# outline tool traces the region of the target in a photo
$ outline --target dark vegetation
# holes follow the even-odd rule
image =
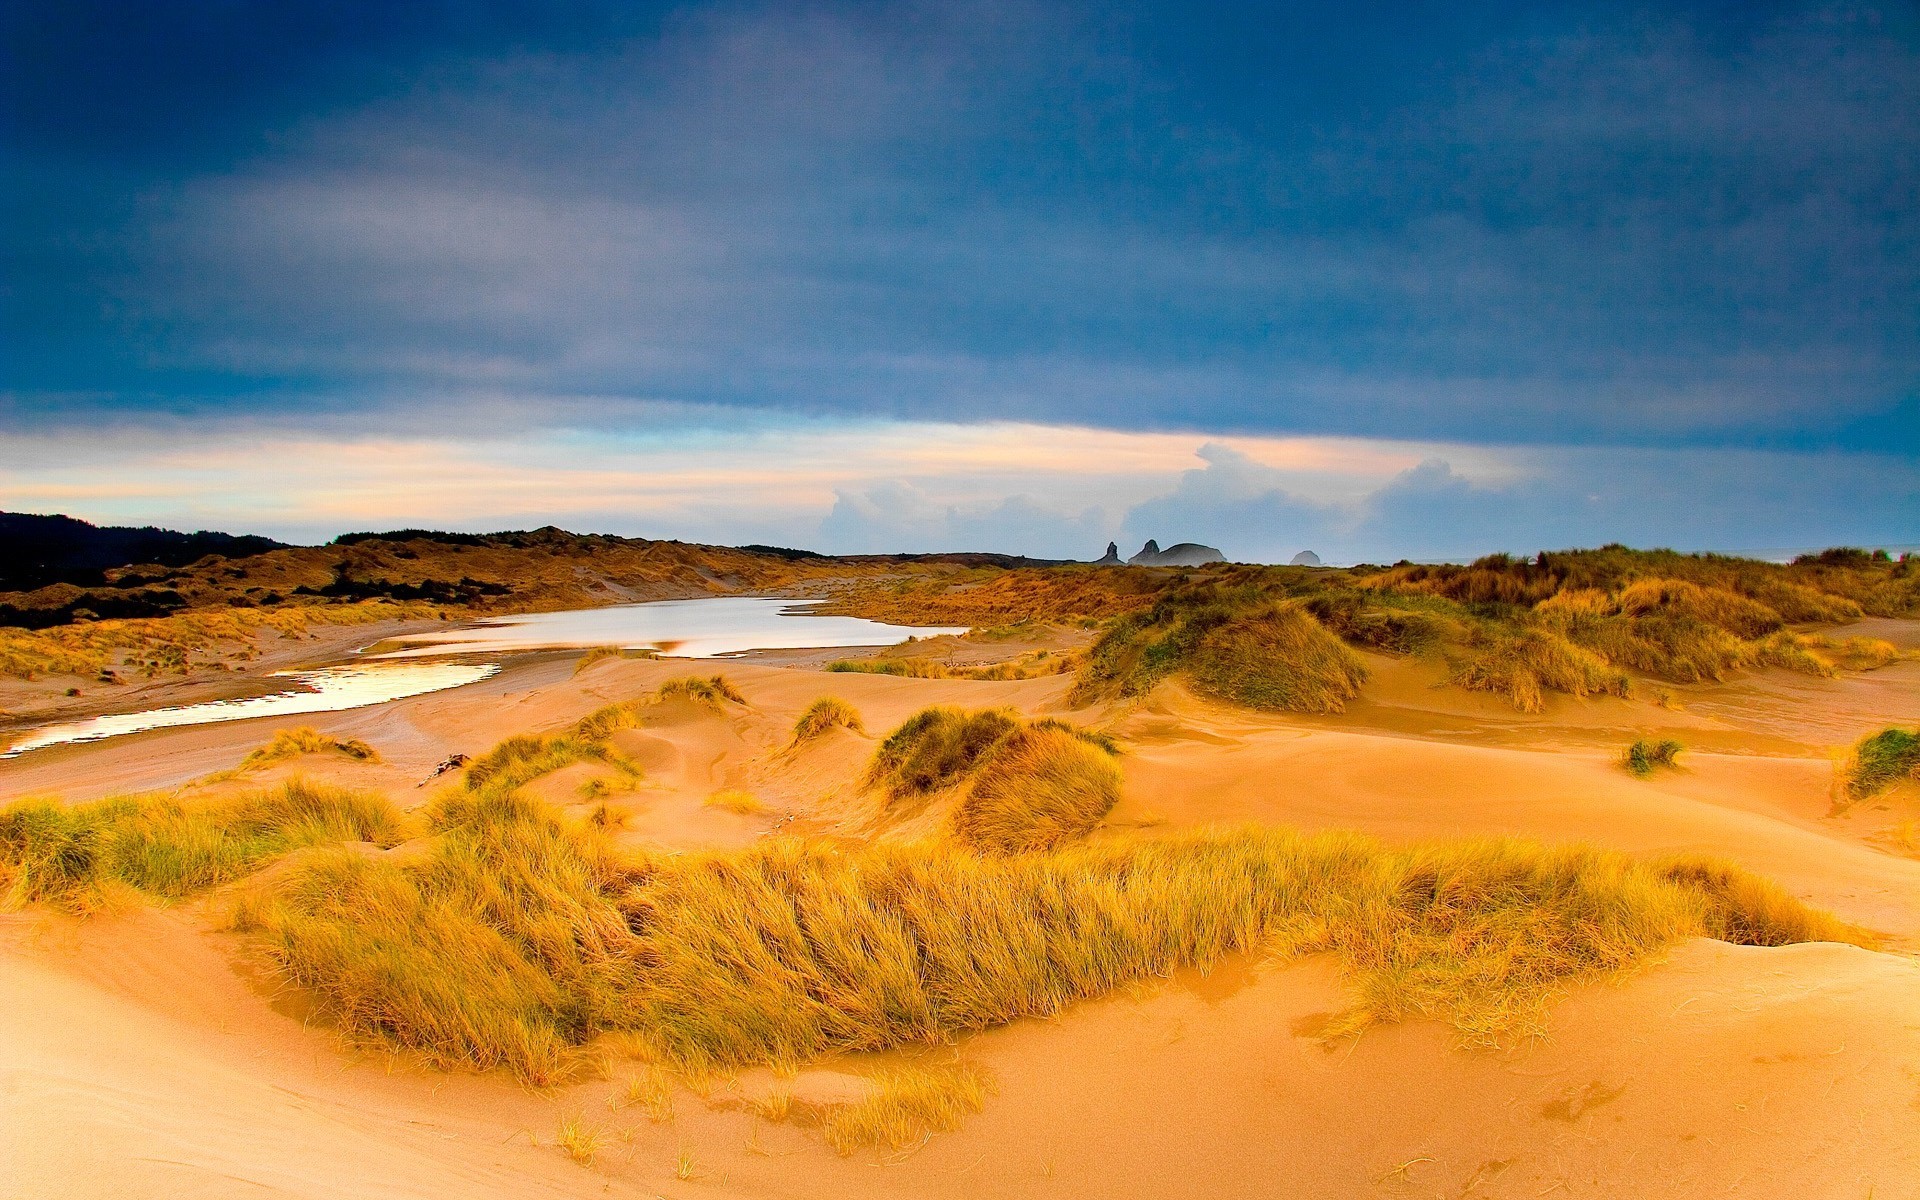
[[[1657,767],[1674,768],[1677,764],[1677,755],[1685,748],[1679,741],[1668,739],[1659,740],[1637,739],[1629,747],[1623,757],[1623,765],[1630,773],[1643,778],[1650,775]]]
[[[1848,793],[1855,799],[1868,797],[1904,779],[1920,779],[1920,731],[1890,727],[1862,740],[1855,747],[1852,762],[1847,772]]]
[[[1834,642],[1790,627],[1846,623],[1864,616],[1920,616],[1920,563],[1841,551],[1787,566],[1715,556],[1609,547],[1522,559],[1494,555],[1468,566],[1400,566],[1334,572],[1285,567],[1232,567],[1177,576],[1149,604],[1113,620],[1090,651],[1076,688],[1081,700],[1142,695],[1163,679],[1180,677],[1205,694],[1254,707],[1310,712],[1335,712],[1358,692],[1366,671],[1345,647],[1435,658],[1457,686],[1502,695],[1522,711],[1538,711],[1549,693],[1628,695],[1632,672],[1680,684],[1724,679],[1749,668],[1773,666],[1824,676],[1883,664],[1901,656],[1891,645],[1863,637]]]
[[[58,583],[94,588],[107,584],[107,570],[132,564],[153,564],[162,567],[184,567],[210,555],[238,558],[286,548],[285,544],[263,537],[206,531],[183,533],[151,527],[98,526],[67,516],[0,513],[0,591],[27,591]]]

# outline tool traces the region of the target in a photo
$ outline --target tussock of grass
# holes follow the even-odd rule
[[[582,1116],[575,1115],[564,1119],[560,1124],[556,1137],[556,1145],[573,1161],[583,1166],[591,1165],[604,1141],[605,1133],[602,1129],[587,1124]]]
[[[76,911],[91,911],[115,888],[130,888],[153,898],[177,899],[246,875],[269,859],[295,848],[334,842],[371,842],[385,846],[395,845],[407,835],[402,815],[382,796],[296,779],[275,788],[224,800],[194,801],[163,797],[127,797],[69,806],[49,801],[24,801],[0,810],[0,907],[45,901]]]
[[[747,705],[747,700],[721,673],[706,677],[689,676],[672,679],[661,684],[656,694],[661,700],[686,699],[718,710],[723,708],[725,703]]]
[[[1111,749],[1059,722],[1040,722],[1010,733],[988,757],[952,813],[952,829],[961,841],[978,851],[1005,854],[1049,849],[1088,834],[1118,801],[1122,773]]]
[[[1300,602],[1278,601],[1259,588],[1206,585],[1171,594],[1148,611],[1121,617],[1094,643],[1073,694],[1078,701],[1144,695],[1164,679],[1182,675],[1203,693],[1251,707],[1304,712],[1339,712],[1357,694],[1368,673],[1357,657]]]
[[[852,673],[879,674],[898,677],[932,679],[948,678],[951,673],[945,665],[930,659],[918,657],[855,660],[851,659],[836,660],[827,664],[824,670],[834,673]]]
[[[1900,780],[1920,778],[1920,731],[1890,727],[1857,742],[1847,773],[1847,788],[1851,798],[1860,799],[1873,795]]]
[[[812,703],[796,722],[793,732],[793,743],[797,745],[814,739],[836,728],[844,728],[856,733],[865,733],[865,728],[859,713],[851,704],[835,696],[823,696]]]
[[[573,673],[575,677],[597,662],[612,658],[627,659],[650,659],[658,657],[658,653],[652,650],[601,646],[589,649],[577,660]]]
[[[1637,739],[1628,748],[1623,757],[1622,764],[1631,774],[1643,778],[1649,776],[1658,767],[1675,768],[1677,755],[1685,748],[1679,741],[1668,739],[1659,740]]]
[[[357,739],[341,741],[308,726],[277,731],[269,742],[249,753],[239,765],[238,771],[244,772],[264,767],[277,762],[309,754],[336,753],[357,761],[369,762],[378,760],[378,755],[370,745]]]
[[[829,1052],[942,1042],[963,1031],[1058,1011],[1080,999],[1231,953],[1336,953],[1345,964],[1357,1001],[1335,1031],[1411,1016],[1449,1021],[1467,1042],[1493,1042],[1537,1029],[1544,1004],[1570,984],[1641,960],[1680,937],[1713,936],[1766,945],[1808,940],[1864,941],[1863,935],[1737,869],[1710,861],[1646,862],[1613,852],[1505,840],[1435,843],[1390,849],[1358,836],[1257,829],[1201,832],[1147,842],[1081,844],[1046,853],[978,858],[952,842],[845,846],[779,838],[739,852],[619,858],[588,828],[566,826],[535,804],[497,800],[474,804],[422,857],[399,862],[325,853],[301,863],[253,918],[269,958],[289,980],[311,989],[346,1031],[411,1048],[447,1065],[508,1066],[536,1082],[562,1076],[580,1046],[602,1032],[625,1030],[649,1046],[656,1061],[687,1070],[804,1062]]]
[[[1012,660],[976,666],[954,666],[923,657],[883,658],[856,660],[836,660],[825,667],[828,672],[880,674],[900,677],[934,679],[950,678],[993,681],[1020,680],[1067,673],[1073,669],[1073,660],[1066,656],[1056,656],[1047,651],[1038,651]]]
[[[994,1089],[991,1077],[982,1069],[968,1062],[936,1064],[907,1064],[875,1072],[876,1093],[860,1101],[832,1106],[826,1113],[821,1127],[827,1143],[844,1156],[870,1146],[902,1151],[923,1142],[932,1134],[957,1130],[966,1117],[980,1112]]]
[[[726,789],[710,794],[704,802],[705,805],[741,815],[752,815],[765,811],[759,800],[749,792],[735,789]]]
[[[915,714],[890,734],[876,751],[867,773],[868,785],[882,787],[895,799],[927,795],[949,788],[972,776],[1004,739],[1021,727],[1021,720],[1009,710],[993,709],[972,711],[937,705]]]
[[[616,1108],[623,1106],[640,1108],[653,1123],[662,1123],[671,1120],[674,1114],[673,1093],[670,1080],[659,1069],[649,1066],[628,1079],[613,1099],[612,1107]]]
[[[599,740],[593,740],[576,733],[562,736],[516,735],[501,742],[492,750],[466,768],[465,784],[468,789],[491,795],[507,795],[535,779],[579,762],[590,761],[603,763],[631,777],[639,777],[639,768]]]

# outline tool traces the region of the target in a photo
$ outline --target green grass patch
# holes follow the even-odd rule
[[[79,912],[98,908],[116,888],[132,889],[154,899],[178,899],[246,875],[270,859],[296,848],[336,842],[371,842],[385,846],[396,844],[408,834],[405,820],[392,804],[379,795],[296,779],[271,789],[218,800],[190,800],[153,796],[116,798],[71,806],[49,801],[22,801],[0,811],[0,906],[11,908],[40,900]]]
[[[1658,768],[1675,768],[1677,756],[1685,747],[1680,742],[1670,739],[1636,739],[1623,754],[1622,764],[1629,773],[1642,778],[1649,776]]]
[[[1854,799],[1869,797],[1903,779],[1920,778],[1920,731],[1890,727],[1857,742],[1847,774],[1847,790]]]

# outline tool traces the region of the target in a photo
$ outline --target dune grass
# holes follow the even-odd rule
[[[835,696],[823,696],[812,703],[802,714],[794,726],[792,742],[797,745],[813,740],[836,728],[844,728],[856,733],[864,734],[865,728],[859,712],[849,703]]]
[[[907,1063],[874,1072],[875,1093],[862,1100],[829,1106],[823,1117],[822,1130],[826,1142],[844,1156],[870,1146],[902,1151],[923,1142],[932,1134],[957,1130],[966,1117],[980,1112],[994,1089],[991,1077],[982,1069],[965,1061],[949,1063]]]
[[[1009,734],[983,762],[965,793],[956,801],[951,820],[952,831],[965,845],[984,853],[1006,854],[1050,849],[1088,834],[1118,802],[1122,774],[1111,747],[1059,722],[1045,721],[1027,725]]]
[[[266,609],[221,607],[160,617],[88,621],[36,630],[0,627],[0,674],[29,679],[50,675],[92,676],[127,665],[152,676],[164,670],[189,671],[192,655],[252,643],[256,638],[275,635],[285,638],[302,638],[315,626],[356,625],[403,619],[419,620],[444,615],[444,607],[416,601],[371,600],[347,604],[313,604]]]
[[[1388,848],[1359,836],[1249,828],[983,858],[954,841],[853,846],[778,838],[738,852],[622,857],[597,833],[523,799],[494,797],[439,811],[431,852],[400,862],[314,851],[239,917],[279,972],[312,993],[348,1033],[412,1049],[445,1066],[504,1066],[537,1083],[565,1077],[594,1036],[620,1030],[644,1043],[656,1063],[692,1071],[807,1061],[827,1053],[933,1042],[1024,1016],[1043,1016],[1125,984],[1237,952],[1338,955],[1356,996],[1334,1033],[1413,1016],[1449,1021],[1469,1043],[1493,1042],[1537,1030],[1545,1003],[1574,982],[1638,962],[1680,937],[1707,936],[1767,945],[1807,940],[1866,941],[1863,934],[1734,868],[1709,861],[1650,862],[1596,849],[1489,839]]]
[[[746,705],[747,700],[722,673],[706,677],[688,676],[671,679],[661,684],[656,693],[660,700],[684,699],[719,710],[727,703]]]
[[[1852,759],[1846,771],[1846,784],[1849,795],[1856,800],[1871,796],[1903,779],[1920,779],[1920,731],[1890,727],[1859,741],[1854,748]]]
[[[1629,773],[1642,778],[1650,776],[1657,767],[1673,768],[1677,766],[1676,757],[1685,748],[1680,742],[1670,739],[1636,739],[1623,754],[1622,764]]]
[[[654,1067],[648,1066],[626,1080],[619,1092],[610,1101],[610,1108],[637,1107],[654,1123],[664,1123],[674,1116],[673,1093],[671,1083],[665,1073]]]
[[[605,1131],[599,1127],[587,1124],[583,1116],[576,1114],[563,1119],[557,1131],[555,1145],[574,1162],[583,1166],[591,1165],[605,1139]]]
[[[947,706],[934,706],[913,715],[885,738],[871,760],[866,776],[867,785],[884,789],[894,800],[925,796],[952,787],[974,774],[1003,740],[1021,728],[1021,719],[1009,709],[966,710]]]
[[[1073,693],[1076,701],[1143,696],[1164,679],[1183,676],[1201,693],[1254,708],[1307,712],[1339,712],[1358,692],[1368,673],[1356,655],[1300,602],[1277,599],[1261,587],[1207,584],[1171,593],[1148,611],[1119,617],[1092,646]]]
[[[379,755],[369,744],[357,739],[339,740],[308,726],[278,730],[270,741],[250,752],[236,768],[242,773],[300,756],[312,754],[337,753],[355,761],[368,762],[378,761]]]
[[[736,789],[725,789],[711,793],[705,800],[703,805],[742,815],[754,815],[764,811],[764,807],[758,799],[747,791]]]
[[[595,663],[608,659],[654,659],[659,657],[658,652],[650,649],[643,649],[601,646],[588,649],[575,663],[573,674],[576,677]]]
[[[636,779],[642,774],[636,765],[600,740],[592,739],[576,732],[557,736],[519,735],[508,738],[466,768],[464,786],[474,791],[491,795],[507,795],[538,778],[579,762],[598,762],[610,767],[631,779]]]
[[[389,847],[409,835],[400,811],[381,796],[306,780],[294,780],[274,788],[218,800],[185,800],[161,796],[127,797],[69,806],[50,801],[22,801],[0,811],[0,907],[12,908],[42,900],[80,913],[102,907],[116,889],[129,889],[154,899],[175,900],[246,875],[269,859],[299,847],[341,842],[370,842]]]
[[[926,679],[963,679],[981,681],[1002,681],[1021,680],[1068,673],[1075,667],[1071,656],[1055,655],[1049,651],[1037,651],[1010,660],[973,666],[955,666],[922,657],[887,658],[832,661],[824,669],[834,673],[862,673]]]

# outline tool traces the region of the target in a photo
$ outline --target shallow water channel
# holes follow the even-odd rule
[[[535,650],[604,647],[652,651],[666,658],[711,659],[755,650],[894,645],[910,637],[965,633],[966,627],[911,628],[851,617],[814,615],[810,603],[788,599],[725,597],[623,605],[592,609],[486,618],[465,626],[390,639],[380,652],[349,665],[277,673],[289,681],[288,689],[268,695],[100,716],[31,730],[0,753],[4,759],[49,746],[92,741],[154,729],[270,717],[285,717],[366,707],[478,682],[499,672],[501,655]]]

